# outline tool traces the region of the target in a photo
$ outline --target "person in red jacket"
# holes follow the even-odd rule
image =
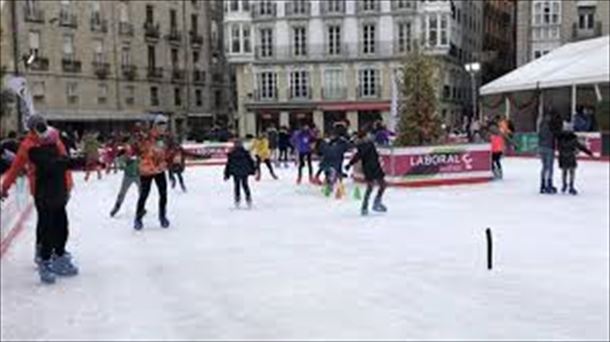
[[[42,283],[54,283],[56,275],[65,276],[77,275],[78,270],[72,263],[72,259],[66,252],[65,248],[68,237],[68,220],[66,210],[66,206],[73,183],[71,174],[69,170],[70,162],[63,144],[59,138],[59,132],[55,129],[48,126],[44,118],[38,115],[32,115],[27,122],[29,132],[20,145],[15,159],[3,180],[0,192],[0,197],[4,198],[8,197],[8,191],[22,170],[26,170],[31,192],[38,215],[37,230],[37,251],[40,255],[38,266],[39,273]]]

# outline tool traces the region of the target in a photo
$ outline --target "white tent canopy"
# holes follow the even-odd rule
[[[518,91],[525,91],[529,90],[593,84],[610,82],[610,36],[606,36],[578,42],[566,44],[535,60],[481,87],[480,95],[490,95]]]

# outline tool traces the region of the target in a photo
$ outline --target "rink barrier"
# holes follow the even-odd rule
[[[19,177],[10,192],[7,200],[3,201],[0,205],[1,216],[0,219],[0,259],[6,253],[13,242],[25,228],[25,224],[31,213],[33,208],[33,203],[26,182],[25,177]]]

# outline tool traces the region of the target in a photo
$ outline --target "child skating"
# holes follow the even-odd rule
[[[139,158],[135,151],[133,144],[127,143],[119,153],[117,159],[119,168],[123,170],[123,177],[119,193],[110,214],[111,217],[114,217],[120,209],[126,195],[126,194],[133,184],[136,186],[139,194],[140,190]]]
[[[184,182],[183,173],[185,169],[186,152],[178,142],[174,141],[173,140],[168,151],[169,175],[172,190],[174,189],[176,184],[176,177],[178,181],[183,192],[187,192],[186,187]]]
[[[93,132],[88,132],[83,138],[83,149],[85,156],[85,181],[88,181],[91,171],[96,171],[97,173],[98,179],[101,179],[102,173],[100,167],[100,157],[99,150],[101,146],[100,142],[98,140],[97,134]]]
[[[382,198],[386,187],[385,174],[380,164],[378,154],[374,143],[363,130],[358,133],[358,138],[356,147],[357,151],[346,166],[346,170],[350,169],[352,165],[361,160],[362,170],[367,186],[363,200],[361,210],[361,214],[364,216],[368,215],[368,209],[369,199],[376,183],[379,187],[375,197],[372,209],[378,212],[386,212],[387,210],[386,206],[382,204]]]
[[[234,146],[228,156],[228,159],[224,171],[224,180],[226,181],[231,177],[233,177],[234,183],[234,199],[235,207],[239,208],[241,200],[241,193],[242,187],[244,192],[246,201],[248,208],[251,208],[252,203],[252,199],[248,181],[248,177],[255,174],[255,163],[250,154],[243,146],[242,141],[238,139],[234,141]]]
[[[278,179],[274,172],[274,170],[270,159],[271,153],[269,146],[269,141],[267,137],[261,132],[258,137],[253,140],[252,147],[252,151],[255,156],[256,160],[256,171],[255,180],[260,180],[261,176],[261,163],[265,163],[273,179]]]
[[[558,135],[557,139],[559,155],[559,166],[562,171],[562,185],[561,192],[564,193],[567,191],[572,195],[577,195],[578,193],[574,186],[577,164],[577,155],[580,150],[592,157],[593,155],[591,151],[578,141],[578,138],[573,131],[572,123],[564,122],[563,127],[563,131]]]

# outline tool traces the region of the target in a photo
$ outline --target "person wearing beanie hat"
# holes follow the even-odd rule
[[[557,137],[557,147],[559,154],[559,166],[562,171],[562,185],[561,192],[564,193],[568,190],[570,194],[575,195],[578,193],[574,186],[575,176],[577,165],[577,159],[576,157],[579,151],[582,151],[590,156],[593,156],[592,152],[581,143],[579,141],[577,136],[573,131],[574,129],[572,123],[564,120],[563,125],[563,130]]]
[[[168,122],[166,117],[162,115],[158,115],[154,117],[153,126],[148,133],[142,136],[137,146],[139,159],[140,187],[140,194],[137,204],[136,215],[134,223],[134,229],[139,230],[143,229],[143,218],[146,212],[145,205],[154,179],[159,195],[159,218],[162,228],[168,228],[170,223],[167,217],[166,209],[167,205],[167,181],[165,173],[167,169],[167,150],[169,146],[170,137],[166,132]]]
[[[54,283],[56,276],[70,276],[75,275],[79,272],[65,248],[68,237],[68,219],[66,211],[66,206],[73,183],[70,168],[72,164],[57,131],[53,128],[48,126],[45,119],[38,115],[32,115],[27,122],[29,132],[21,143],[14,161],[7,172],[0,189],[0,197],[6,198],[9,190],[22,170],[26,170],[37,214],[36,250],[39,276],[43,283]]]
[[[241,197],[241,188],[244,191],[247,205],[249,209],[252,204],[251,194],[248,182],[248,177],[256,173],[256,167],[251,155],[244,147],[242,141],[239,139],[235,139],[233,143],[234,145],[228,156],[224,171],[224,180],[226,181],[231,177],[233,177],[234,183],[234,201],[236,208],[239,208]]]

